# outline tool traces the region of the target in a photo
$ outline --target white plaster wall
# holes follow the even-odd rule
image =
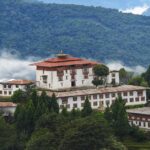
[[[119,72],[113,71],[115,72],[110,72],[108,76],[107,77],[107,83],[110,84],[111,84],[113,79],[115,79],[116,84],[119,84],[120,82],[119,76]],[[112,74],[115,74],[115,77],[112,76]]]
[[[109,96],[107,99],[106,94],[103,94],[103,98],[99,98],[101,97],[99,95],[101,94],[93,94],[98,96],[96,97],[98,98],[94,99],[92,94],[90,97],[92,98],[89,98],[89,100],[93,109],[97,109],[101,107],[102,107],[106,108],[107,106],[107,102],[109,102],[109,107],[112,103],[112,100],[113,102],[116,98],[117,96],[118,98],[118,93],[115,93],[115,98],[114,96],[113,98],[111,93],[109,93],[108,92]],[[128,91],[127,96],[123,96],[123,92],[122,91],[121,95],[123,99],[127,99],[127,101],[126,105],[134,105],[145,104],[146,102],[146,92],[144,89],[143,94],[142,98],[143,97],[145,97],[145,101],[141,101],[141,96],[139,96],[139,100],[140,101],[136,102],[135,99],[137,96],[137,91],[133,91],[133,96],[130,96],[129,92]],[[81,103],[85,103],[83,102],[85,101],[81,100],[81,96],[77,96],[77,101],[73,101],[73,97],[68,97],[68,103],[70,106],[71,107],[67,110],[69,111],[73,109],[73,104],[77,103],[75,104],[77,104],[77,108],[80,109],[82,109],[81,104]],[[63,99],[59,98],[58,99],[59,106],[62,105],[62,100]],[[93,103],[96,102],[97,100],[97,106],[94,106]],[[133,102],[130,102],[130,98],[133,98]],[[103,101],[103,105],[101,104]]]
[[[36,83],[37,87],[51,89],[58,90],[56,89],[70,88],[71,86],[71,77],[70,72],[72,71],[68,70],[64,70],[63,81],[59,81],[57,74],[57,71],[49,71],[37,70],[36,73]],[[76,80],[76,87],[87,86],[93,86],[92,82],[93,78],[93,75],[92,68],[89,68],[89,70],[88,79],[84,79],[84,75],[83,74],[82,69],[76,69],[75,82]],[[47,76],[47,83],[43,83],[42,76],[45,75]]]
[[[1,93],[0,96],[12,96],[15,91],[20,89],[24,91],[26,90],[26,85],[18,85],[18,87],[15,86],[17,85],[11,85],[11,89],[10,87],[9,89],[8,84],[5,89],[3,84],[0,84],[0,91],[2,91],[2,95]],[[9,93],[10,91],[11,93],[12,94]],[[5,93],[6,91],[6,95]]]
[[[10,115],[8,114],[14,115],[16,108],[17,107],[0,107],[0,111],[4,114],[2,115]]]

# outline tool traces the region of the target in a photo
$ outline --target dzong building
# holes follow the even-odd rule
[[[111,105],[119,95],[123,98],[127,105],[135,105],[144,104],[147,102],[146,91],[147,90],[145,87],[129,85],[120,85],[119,72],[115,70],[110,70],[108,75],[106,79],[106,86],[95,87],[92,82],[95,77],[93,70],[94,66],[101,63],[81,58],[77,58],[66,54],[58,54],[55,58],[51,58],[43,61],[32,64],[32,65],[36,66],[36,85],[38,89],[45,89],[48,95],[51,96],[54,92],[57,98],[60,108],[66,107],[69,111],[74,108],[78,109],[82,109],[86,97],[88,96],[90,102],[93,109],[104,109],[107,105]]]

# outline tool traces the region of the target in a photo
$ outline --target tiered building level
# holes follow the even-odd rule
[[[115,100],[117,96],[122,96],[127,105],[132,105],[145,104],[147,99],[146,94],[146,89],[145,87],[126,85],[119,85],[119,71],[111,71],[107,77],[107,87],[102,87],[96,88],[92,83],[95,76],[93,71],[93,67],[97,64],[100,64],[97,62],[88,60],[80,58],[76,58],[69,55],[63,54],[58,54],[56,58],[51,58],[44,61],[32,64],[36,66],[36,84],[38,88],[46,89],[48,95],[51,96],[54,92],[57,98],[60,108],[66,107],[69,111],[74,108],[78,109],[82,109],[86,97],[88,96],[90,102],[93,109],[104,109],[108,105],[110,106]],[[111,83],[116,84],[114,88]]]
[[[56,58],[51,58],[47,60],[33,64],[34,65],[36,66],[36,77],[37,87],[55,90],[70,88],[87,87],[91,87],[95,86],[92,84],[92,82],[94,78],[93,67],[99,62],[96,62],[84,59],[72,57],[72,56],[64,54],[58,54]],[[111,71],[107,78],[107,83],[110,84],[113,82],[117,84],[119,84],[119,73],[116,71]]]

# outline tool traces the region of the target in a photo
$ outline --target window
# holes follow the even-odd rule
[[[68,76],[66,76],[66,80],[68,80]]]
[[[138,96],[143,96],[143,91],[138,91]]]
[[[77,97],[73,97],[73,101],[77,101]]]
[[[11,85],[8,85],[8,88],[11,88]]]
[[[107,98],[109,98],[109,93],[106,93],[105,96]]]
[[[97,95],[95,93],[93,96],[93,99],[97,99]]]
[[[67,104],[68,102],[68,98],[62,98],[62,104]]]
[[[144,121],[143,124],[144,128],[146,125]]]
[[[4,85],[4,88],[7,88],[7,85]]]
[[[0,91],[0,94],[2,94],[2,91]]]
[[[81,96],[81,100],[84,101],[85,100],[85,96]]]
[[[84,74],[88,74],[89,72],[89,68],[84,68],[82,69],[83,73]]]
[[[58,80],[61,81],[63,81],[63,76],[58,76]]]
[[[100,99],[103,99],[103,94],[101,94],[99,95]]]
[[[84,103],[81,103],[81,107],[84,107]]]
[[[112,77],[115,77],[117,75],[114,73],[112,73]]]
[[[42,76],[43,80],[43,83],[47,83],[47,76],[45,75]]]
[[[11,93],[13,92],[9,91],[9,95],[13,94]]]
[[[18,86],[20,85],[16,85],[16,88],[20,87]]]
[[[145,97],[141,97],[141,101],[145,101]]]
[[[4,95],[7,95],[7,91],[4,91]]]
[[[130,96],[133,96],[133,91],[130,91]]]
[[[112,93],[111,96],[114,97],[115,97],[115,93]]]
[[[77,104],[73,104],[73,108],[77,108]]]
[[[84,75],[84,79],[88,79],[88,75]]]
[[[130,102],[134,102],[134,99],[132,98],[130,98]]]
[[[123,96],[127,96],[127,92],[125,92],[124,91]]]
[[[148,127],[150,127],[150,122],[148,122]]]
[[[63,76],[63,70],[58,70],[57,72],[57,76]]]
[[[93,106],[97,106],[98,104],[97,100],[96,102],[93,102]]]
[[[137,97],[135,99],[137,103],[139,101],[139,97]]]

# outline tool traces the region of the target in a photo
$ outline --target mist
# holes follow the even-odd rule
[[[13,79],[25,79],[34,80],[35,78],[35,67],[29,65],[33,62],[33,58],[28,58],[30,59],[23,60],[19,58],[18,54],[10,54],[12,53],[5,51],[7,50],[3,50],[0,54],[0,81],[8,80]]]
[[[40,58],[29,57],[29,58],[24,60],[20,58],[18,53],[11,53],[10,51],[4,50],[0,53],[0,81],[15,79],[22,79],[35,80],[35,66],[31,66],[29,65],[33,63],[42,59]],[[139,75],[147,70],[142,66],[126,66],[123,62],[119,61],[108,61],[104,63],[111,69],[109,70],[118,70],[122,68],[125,68],[127,71],[134,72],[135,75]]]
[[[134,72],[134,75],[139,75],[146,71],[146,68],[142,66],[139,65],[135,66],[126,66],[123,62],[119,61],[108,61],[110,62],[106,62],[107,66],[111,69],[109,70],[121,70],[119,69],[123,68],[127,71],[132,72]]]

